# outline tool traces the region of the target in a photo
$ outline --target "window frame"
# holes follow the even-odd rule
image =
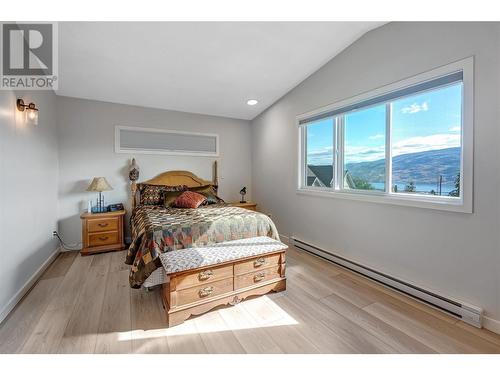
[[[399,205],[468,213],[473,212],[473,97],[473,89],[474,59],[472,56],[393,83],[300,115],[296,116],[296,125],[298,129],[298,144],[299,160],[297,193],[302,194]],[[392,169],[391,121],[392,103],[396,98],[386,103],[386,148],[385,159],[386,164],[385,191],[356,190],[343,188],[343,154],[344,142],[343,125],[334,125],[346,115],[341,113],[329,117],[334,117],[333,164],[334,187],[319,187],[307,186],[307,141],[306,132],[307,125],[304,121],[318,116],[399,90],[454,73],[462,70],[462,108],[460,182],[460,197],[436,196],[400,192],[396,193],[391,191]]]

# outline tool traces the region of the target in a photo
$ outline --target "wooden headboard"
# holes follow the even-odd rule
[[[213,185],[217,190],[218,184],[217,161],[214,161],[213,166],[213,180],[211,181],[205,180],[198,177],[191,172],[181,170],[164,172],[148,180],[140,182],[139,184],[162,185],[174,186],[181,185],[185,185],[191,188],[207,185]],[[131,179],[132,209],[136,206],[138,201],[137,196],[138,194],[136,181]]]

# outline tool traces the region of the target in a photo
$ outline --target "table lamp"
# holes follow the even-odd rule
[[[104,204],[104,198],[102,192],[107,191],[114,190],[109,184],[105,178],[106,177],[94,177],[92,181],[86,191],[99,192],[96,208],[92,208],[92,212],[105,212],[106,210]]]
[[[245,196],[247,192],[246,189],[246,187],[243,187],[240,191],[241,198],[240,203],[246,203]]]

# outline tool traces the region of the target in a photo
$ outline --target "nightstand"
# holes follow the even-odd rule
[[[230,205],[232,206],[245,208],[249,210],[257,211],[256,206],[257,208],[257,204],[249,201],[245,202],[247,203],[235,202],[231,202]]]
[[[81,252],[81,256],[110,251],[117,251],[125,249],[124,238],[124,220],[125,210],[101,213],[84,213],[80,216],[82,221],[82,238],[83,246]]]

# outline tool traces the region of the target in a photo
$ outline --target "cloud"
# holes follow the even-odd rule
[[[403,154],[419,152],[442,149],[454,147],[460,147],[460,134],[435,134],[435,135],[415,137],[405,139],[394,143],[392,149],[392,155],[395,156]]]
[[[377,134],[375,135],[367,137],[372,140],[381,139],[385,138],[385,135],[381,134]]]
[[[426,111],[430,108],[429,107],[427,102],[423,102],[422,104],[414,103],[401,109],[401,112],[405,114],[412,114],[417,113],[421,111]]]
[[[426,136],[422,136],[407,138],[393,143],[392,148],[392,157],[404,154],[414,153],[456,147],[460,147],[461,141],[460,134],[454,134],[445,133]],[[344,163],[353,163],[373,161],[385,158],[385,145],[382,145],[374,147],[354,146],[347,144],[345,148]],[[312,164],[331,164],[333,159],[332,147],[327,147],[315,150],[308,151],[308,162]]]
[[[371,161],[382,159],[385,157],[385,145],[375,147],[371,147],[355,146],[346,145],[345,149],[344,162],[347,163],[353,163]]]
[[[325,147],[318,149],[308,151],[307,156],[307,160],[308,164],[319,165],[328,164],[332,164],[333,160],[333,147],[331,146],[327,146],[329,147]]]
[[[392,148],[392,156],[404,154],[421,152],[456,147],[460,147],[460,134],[455,134],[444,133],[427,136],[423,136],[407,138],[393,143]],[[354,163],[371,161],[383,159],[385,158],[385,145],[374,147],[352,146],[346,144],[345,153],[345,163]]]
[[[450,128],[449,127],[448,131],[453,132],[460,132],[461,130],[461,126],[454,126]]]
[[[327,146],[325,147],[320,148],[313,150],[311,150],[307,153],[310,155],[322,155],[328,153],[332,154],[333,150],[333,146]]]

